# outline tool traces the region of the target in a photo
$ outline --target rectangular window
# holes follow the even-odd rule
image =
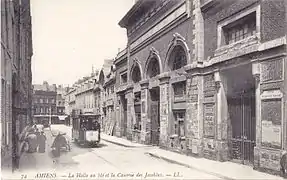
[[[234,22],[227,25],[222,28],[224,33],[225,41],[223,44],[224,45],[232,44],[233,43],[241,40],[256,34],[256,12],[254,12]]]
[[[175,83],[173,85],[174,95],[174,99],[175,101],[180,100],[184,100],[186,92],[186,83],[184,80],[183,82]]]
[[[176,111],[178,112],[174,112],[174,134],[178,135],[180,137],[184,137],[185,135],[185,111]]]
[[[41,97],[40,99],[40,103],[43,103],[43,99]]]
[[[120,83],[122,84],[127,83],[127,73],[123,73],[125,74],[121,74]]]

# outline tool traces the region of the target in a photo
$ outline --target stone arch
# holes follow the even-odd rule
[[[154,64],[157,66],[154,68],[159,68],[157,69],[153,69],[159,72],[157,73],[159,74],[163,72],[161,59],[160,58],[159,53],[156,49],[152,47],[149,52],[149,55],[145,64],[144,75],[146,79],[150,77],[154,77],[154,73],[152,76],[150,75],[152,70],[149,68],[151,68],[150,66]]]
[[[175,57],[172,57],[177,50],[182,51],[184,52],[186,60],[185,61],[185,65],[191,63],[190,54],[190,49],[189,49],[187,44],[185,38],[178,33],[176,33],[173,35],[173,39],[170,41],[164,64],[164,67],[165,71],[169,71],[176,70],[171,67],[172,59]]]
[[[132,82],[137,83],[142,80],[143,77],[142,72],[143,72],[139,62],[136,58],[135,60],[134,58],[133,63],[130,70],[130,78]]]

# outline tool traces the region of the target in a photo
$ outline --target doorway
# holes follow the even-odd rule
[[[159,106],[160,100],[160,91],[159,87],[154,88],[150,89],[150,110],[151,128],[151,144],[157,146],[159,145],[160,133],[160,104]]]
[[[122,131],[121,129],[122,135],[120,136],[126,137],[127,135],[127,100],[124,95],[121,95],[120,100],[121,98],[121,102],[122,108],[121,106],[122,111],[121,118],[121,125]]]
[[[230,154],[232,161],[248,165],[252,165],[254,160],[254,151],[256,136],[256,129],[255,106],[255,82],[252,75],[252,68],[251,64],[230,69],[226,72],[227,92],[227,100],[228,112],[230,120],[230,130],[231,128],[230,137]]]

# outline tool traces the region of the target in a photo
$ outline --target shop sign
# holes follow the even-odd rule
[[[281,91],[279,90],[272,90],[270,91],[264,91],[261,95],[261,99],[279,99],[283,97],[283,95]]]

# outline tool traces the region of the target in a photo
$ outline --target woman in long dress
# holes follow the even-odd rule
[[[44,153],[45,151],[46,141],[46,137],[43,131],[42,131],[38,138],[39,147],[38,152],[40,153]]]
[[[30,133],[32,134],[29,134],[27,138],[29,146],[29,148],[28,152],[32,153],[35,152],[36,152],[37,148],[37,137],[34,133]]]

